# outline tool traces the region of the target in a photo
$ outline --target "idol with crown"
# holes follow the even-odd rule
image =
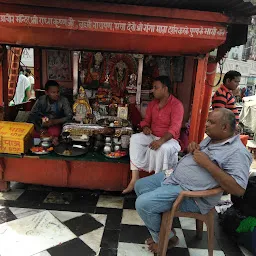
[[[81,86],[79,90],[79,93],[77,98],[73,106],[74,118],[77,122],[83,123],[87,123],[89,122],[88,118],[91,114],[92,116],[92,109],[90,106],[88,99],[86,95],[85,89]]]

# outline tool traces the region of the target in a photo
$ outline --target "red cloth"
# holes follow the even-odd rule
[[[137,127],[140,123],[142,119],[141,114],[137,108],[135,104],[129,104],[129,118],[133,126]]]
[[[188,129],[181,129],[179,140],[178,140],[181,147],[181,151],[183,152],[186,151],[189,144],[189,133]]]
[[[159,109],[159,100],[154,100],[150,102],[147,108],[145,118],[140,124],[141,127],[148,126],[151,128],[153,134],[158,137],[163,137],[168,131],[173,137],[176,141],[179,137],[183,119],[184,109],[182,103],[176,98],[171,94],[167,103],[163,108]]]
[[[57,125],[49,127],[47,131],[50,136],[55,137],[59,137],[61,133],[62,129],[61,125]],[[34,132],[33,137],[36,138],[40,138],[40,133],[34,130]]]

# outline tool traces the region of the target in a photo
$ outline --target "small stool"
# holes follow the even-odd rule
[[[256,158],[256,142],[253,140],[248,140],[247,145],[247,146],[251,153],[253,153],[254,157],[255,160]]]

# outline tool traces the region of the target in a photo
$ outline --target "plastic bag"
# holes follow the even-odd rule
[[[232,206],[228,209],[222,214],[219,215],[219,220],[220,224],[225,232],[230,235],[236,237],[237,237],[237,233],[236,230],[239,226],[241,221],[245,219],[247,217],[243,215],[242,214],[242,213],[233,206]]]
[[[252,176],[254,177],[250,177],[248,183],[244,196],[242,198],[235,196],[233,196],[232,194],[231,199],[234,205],[235,209],[239,210],[243,215],[248,216],[256,217],[256,203],[255,205],[256,199],[256,176]]]

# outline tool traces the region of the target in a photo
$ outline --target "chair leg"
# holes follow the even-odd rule
[[[213,256],[214,244],[214,211],[210,211],[208,214],[207,218],[207,222],[208,244],[208,254],[209,256]]]
[[[159,235],[158,248],[158,256],[166,256],[166,253],[168,248],[169,236],[171,231],[173,219],[173,213],[172,215],[170,211],[168,212],[163,213],[162,218],[161,226]]]
[[[199,240],[202,240],[203,228],[203,221],[196,219],[196,235]]]

